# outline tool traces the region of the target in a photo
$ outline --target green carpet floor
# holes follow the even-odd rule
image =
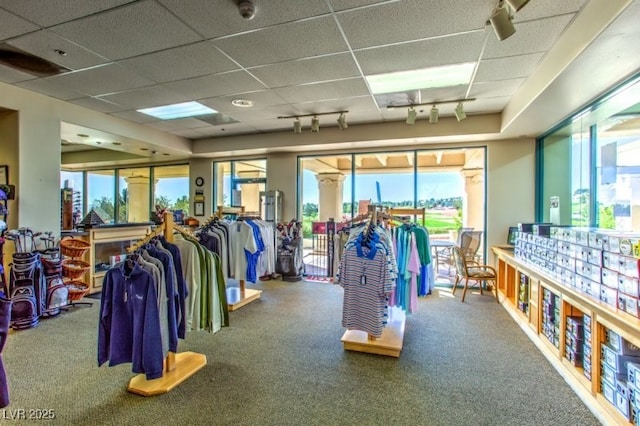
[[[208,365],[170,393],[154,397],[142,397],[125,391],[131,375],[130,365],[98,367],[96,362],[98,301],[90,308],[82,308],[42,322],[37,328],[11,334],[3,355],[11,392],[11,405],[3,411],[5,418],[20,409],[52,409],[56,417],[52,423],[68,425],[499,425],[594,425],[598,422],[491,295],[468,294],[465,304],[444,288],[436,289],[435,294],[420,300],[418,312],[408,315],[403,350],[399,358],[344,351],[340,339],[345,329],[341,328],[342,288],[324,283],[270,281],[247,286],[263,290],[262,299],[230,313],[231,325],[215,334],[192,332],[179,345],[181,351],[194,351],[207,355]],[[14,421],[9,424],[33,424],[33,421]]]

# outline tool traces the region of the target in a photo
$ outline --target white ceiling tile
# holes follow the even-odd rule
[[[312,102],[349,97],[365,96],[369,94],[367,87],[363,79],[359,78],[354,78],[327,83],[320,83],[296,86],[274,89],[275,92],[284,99],[291,103]]]
[[[18,48],[39,57],[43,58],[72,70],[76,70],[107,63],[109,60],[93,53],[74,43],[70,42],[47,30],[41,30],[11,40],[7,43]],[[60,49],[66,53],[63,57],[55,51]]]
[[[207,123],[203,121],[197,119],[197,117],[190,117],[188,118],[183,118],[179,119],[167,120],[155,121],[148,124],[150,126],[163,130],[171,131],[176,130],[193,129],[201,127],[207,126]]]
[[[560,1],[554,0],[536,0],[530,2],[514,15],[514,22],[518,22],[534,20],[558,15],[577,12],[583,8],[589,0],[564,0]]]
[[[324,0],[308,0],[295,2],[295,6],[290,0],[273,0],[256,2],[256,13],[254,18],[250,20],[243,19],[240,15],[237,7],[233,2],[226,0],[158,0],[190,26],[207,38],[213,38],[229,34],[251,31],[256,29],[328,13],[329,10]]]
[[[237,65],[223,54],[209,41],[205,41],[188,45],[123,60],[119,62],[123,66],[132,68],[142,75],[158,82],[168,82],[238,69]]]
[[[0,64],[0,81],[8,83],[14,83],[22,81],[34,79],[35,77],[32,75],[2,64]]]
[[[449,64],[477,61],[484,41],[484,31],[475,32],[415,42],[410,42],[382,47],[360,50],[355,52],[356,57],[366,75],[424,68]]]
[[[250,69],[249,71],[271,88],[302,84],[307,83],[355,77],[360,75],[358,68],[352,57],[349,53],[339,53],[341,54],[330,55],[284,62]]]
[[[58,84],[47,79],[35,79],[16,83],[16,85],[25,89],[40,93],[45,95],[64,100],[75,99],[85,97],[82,93]]]
[[[130,4],[119,8],[83,18],[53,27],[51,30],[72,41],[103,56],[115,60],[169,48],[202,40],[200,36],[184,24],[172,14],[154,1],[147,0]]]
[[[244,67],[275,63],[305,57],[342,52],[346,51],[347,47],[332,17],[324,17],[305,21],[284,24],[232,37],[215,40],[215,44]]]
[[[211,75],[184,80],[167,83],[163,86],[196,100],[237,93],[241,93],[264,89],[262,85],[245,71],[234,71],[226,73]]]
[[[112,63],[106,65],[75,72],[72,72],[48,78],[53,83],[68,87],[87,95],[94,96],[123,91],[145,86],[153,85],[154,82],[129,71],[116,64]]]
[[[99,98],[124,106],[124,109],[139,109],[166,105],[184,102],[191,99],[187,96],[170,90],[161,85],[154,85],[128,91],[120,92],[102,96]]]
[[[470,93],[470,98],[485,98],[511,96],[518,89],[525,80],[523,77],[519,79],[514,79],[508,80],[477,83],[473,84]]]
[[[128,108],[97,98],[87,97],[69,101],[77,105],[90,109],[105,113],[111,113],[121,111]]]
[[[258,109],[278,105],[286,104],[286,101],[270,90],[263,90],[235,96],[236,95],[202,99],[200,101],[201,103],[210,107],[220,112],[228,113],[232,114],[236,112],[252,111]],[[238,107],[231,104],[232,100],[240,98],[246,100],[253,101],[254,105],[253,107],[249,108]]]
[[[144,123],[150,123],[158,120],[155,118],[145,114],[134,111],[125,111],[121,112],[116,112],[109,115],[111,115],[130,121],[143,124]]]
[[[495,34],[490,34],[483,59],[487,59],[513,56],[530,53],[543,52],[547,51],[556,41],[567,25],[572,19],[574,15],[562,15],[558,16],[534,21],[515,24],[516,32],[510,37],[502,41],[498,40]],[[493,32],[491,28],[487,30]]]
[[[49,26],[81,17],[89,15],[134,1],[135,0],[92,0],[90,1],[82,0],[0,0],[0,7],[11,11],[16,14],[27,18],[33,22],[41,26]]]
[[[37,30],[37,26],[7,11],[0,9],[0,22],[2,23],[0,26],[0,40],[6,39]]]
[[[184,137],[192,139],[202,138],[204,136],[203,133],[199,132],[195,129],[178,129],[180,130],[175,130],[171,131],[171,133]]]
[[[525,55],[513,56],[505,58],[491,59],[481,61],[479,65],[474,82],[481,82],[510,79],[524,77],[528,77],[539,63],[544,55],[543,53],[534,53]]]
[[[331,5],[335,11],[340,11],[354,8],[358,7],[371,6],[377,4],[388,2],[390,0],[330,0]]]
[[[487,19],[495,4],[495,0],[477,0],[473,1],[457,0],[442,1],[438,0],[406,0],[373,7],[338,13],[338,19],[350,42],[352,48],[360,48],[432,37],[466,31],[478,30],[484,28]]]
[[[472,102],[468,102],[464,104],[464,109],[467,114],[489,113],[493,113],[502,111],[510,100],[510,96],[506,96],[502,97],[497,97],[479,98]]]
[[[296,114],[310,114],[324,112],[340,111],[344,110],[353,111],[365,110],[370,111],[377,111],[378,109],[372,97],[367,95],[368,96],[363,96],[339,99],[294,104],[290,105],[298,111]],[[337,114],[335,118],[337,120]]]

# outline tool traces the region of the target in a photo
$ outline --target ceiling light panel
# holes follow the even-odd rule
[[[208,114],[214,114],[218,112],[197,102],[184,102],[184,103],[141,109],[137,111],[157,118],[163,120],[168,120],[180,118],[190,117]]]
[[[399,92],[420,89],[455,86],[469,83],[475,64],[472,62],[459,64],[427,68],[423,69],[373,75],[365,77],[371,89],[374,94],[379,94]]]

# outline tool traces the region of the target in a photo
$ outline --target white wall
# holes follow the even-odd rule
[[[533,222],[534,218],[535,188],[535,139],[514,139],[508,140],[494,141],[488,144],[487,173],[487,213],[486,242],[488,247],[506,244],[508,228],[520,222]],[[489,264],[493,264],[493,256],[490,250],[487,251]]]
[[[296,217],[297,170],[297,153],[274,153],[267,155],[267,166],[266,170],[267,178],[267,190],[278,190],[283,191],[283,209],[282,220],[287,222]]]
[[[199,220],[201,223],[207,220],[215,211],[216,207],[213,202],[212,189],[213,163],[211,159],[205,159],[200,158],[196,159],[191,159],[189,163],[189,181],[190,213],[189,215]],[[196,189],[202,190],[205,198],[205,206],[204,215],[200,216],[195,216],[194,205],[194,200]],[[195,181],[197,177],[202,177],[204,180],[204,185],[201,187],[195,187]]]

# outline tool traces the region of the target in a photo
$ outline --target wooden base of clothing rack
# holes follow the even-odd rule
[[[345,350],[355,351],[395,357],[399,357],[402,349],[406,318],[406,314],[402,309],[392,306],[389,310],[388,322],[385,327],[381,336],[376,338],[363,331],[357,330],[347,330],[341,338]]]
[[[239,287],[231,287],[227,288],[226,292],[227,298],[227,302],[229,311],[233,311],[238,309],[260,298],[262,291],[260,290],[249,289],[245,288],[245,284],[244,280],[239,280]]]
[[[167,393],[193,375],[207,364],[206,356],[202,354],[191,352],[176,353],[170,352],[164,360],[164,373],[162,377],[155,379],[147,380],[145,374],[140,374],[132,378],[129,383],[127,390],[132,393],[144,396],[152,396]],[[181,233],[185,232],[178,227],[174,227],[173,214],[170,212],[164,214],[164,222],[154,231],[131,246],[128,251],[132,252],[147,243],[155,236],[162,234],[168,242],[173,242],[173,233],[174,229]]]

